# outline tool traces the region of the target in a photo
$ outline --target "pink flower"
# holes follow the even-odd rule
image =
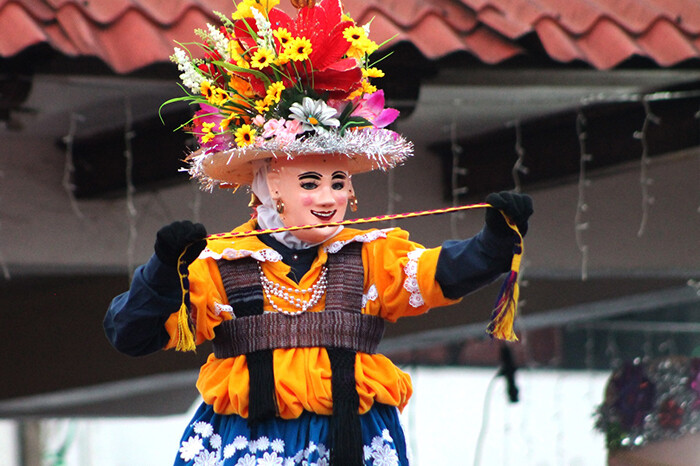
[[[224,150],[229,140],[229,138],[225,135],[219,134],[210,139],[206,142],[202,142],[202,138],[205,134],[203,123],[214,123],[213,130],[216,132],[220,131],[219,126],[224,119],[217,108],[204,104],[200,104],[200,110],[196,112],[193,121],[193,131],[202,147],[210,148],[216,150]]]
[[[284,127],[285,119],[271,119],[264,123],[263,127],[264,131],[262,135],[264,139],[268,139],[274,136],[278,135],[280,128]]]
[[[384,108],[385,102],[384,94],[383,90],[379,90],[370,95],[363,96],[362,99],[353,101],[353,105],[357,105],[351,115],[362,117],[368,120],[377,128],[383,128],[395,121],[399,114],[398,110],[391,108]]]
[[[261,115],[257,114],[252,120],[252,123],[260,127],[264,125],[265,123],[265,118]]]

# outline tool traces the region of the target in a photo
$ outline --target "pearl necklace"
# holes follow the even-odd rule
[[[314,284],[308,289],[301,289],[288,287],[272,281],[265,276],[260,265],[258,264],[260,278],[262,286],[269,303],[278,312],[288,315],[297,315],[303,313],[317,304],[326,291],[327,285],[327,267],[323,266],[320,276]],[[283,309],[272,300],[272,296],[281,299],[298,310],[292,311]],[[311,295],[309,299],[302,299],[300,296]]]

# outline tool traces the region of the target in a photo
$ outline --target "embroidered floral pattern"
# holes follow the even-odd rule
[[[282,256],[278,252],[271,249],[262,249],[258,251],[242,250],[227,248],[222,251],[222,253],[217,253],[207,248],[205,248],[199,256],[199,259],[211,258],[217,260],[223,259],[230,260],[234,260],[249,257],[251,257],[260,262],[278,262],[282,260]]]
[[[386,238],[386,233],[393,229],[385,229],[381,230],[377,230],[371,231],[361,235],[358,235],[348,240],[334,242],[325,247],[326,252],[333,254],[338,252],[346,245],[353,242],[369,243],[379,238]]]
[[[372,284],[367,291],[362,297],[362,308],[364,308],[369,301],[374,301],[379,298],[378,297],[378,291],[376,287],[376,285]]]
[[[183,441],[180,450],[180,458],[187,462],[193,461],[194,466],[293,466],[297,465],[312,466],[330,466],[330,450],[322,443],[309,442],[307,446],[290,456],[284,456],[285,441],[278,438],[271,439],[265,436],[254,439],[249,439],[241,435],[235,437],[233,441],[222,447],[222,437],[215,432],[211,424],[203,421],[198,421],[192,425],[194,435]],[[384,429],[381,435],[374,436],[369,445],[363,445],[364,461],[366,465],[375,466],[399,466],[399,458],[393,440],[388,429]]]
[[[425,251],[425,249],[417,249],[409,252],[407,255],[409,259],[408,263],[404,267],[404,274],[407,276],[402,287],[412,294],[409,299],[409,304],[413,307],[419,307],[425,304],[424,300],[420,291],[417,278],[418,266],[418,261],[420,257]]]

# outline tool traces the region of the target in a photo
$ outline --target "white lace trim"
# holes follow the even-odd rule
[[[278,252],[268,248],[257,251],[244,250],[240,250],[232,248],[226,248],[221,253],[217,253],[207,248],[205,248],[199,256],[200,259],[212,258],[216,260],[222,259],[231,260],[235,260],[248,257],[251,257],[260,262],[278,262],[282,260],[282,256]]]
[[[217,316],[224,312],[231,314],[233,317],[233,310],[232,306],[225,304],[215,302],[215,308],[216,314]]]
[[[417,308],[425,304],[424,300],[420,291],[417,278],[418,266],[418,261],[420,257],[426,250],[424,249],[417,249],[409,252],[406,256],[410,259],[404,268],[404,274],[407,276],[402,287],[412,294],[409,299],[409,304],[413,307]]]
[[[340,241],[336,241],[332,243],[325,247],[327,253],[335,254],[339,251],[346,245],[353,242],[369,243],[379,238],[386,238],[387,232],[392,230],[393,228],[378,230],[371,231],[354,237],[348,240]]]
[[[364,308],[369,301],[375,301],[378,297],[378,291],[376,287],[376,285],[372,284],[367,291],[362,297],[362,308]]]

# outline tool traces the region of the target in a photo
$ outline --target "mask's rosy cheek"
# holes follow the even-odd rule
[[[313,201],[311,197],[312,196],[302,196],[301,199],[302,206],[307,207],[312,205]]]

